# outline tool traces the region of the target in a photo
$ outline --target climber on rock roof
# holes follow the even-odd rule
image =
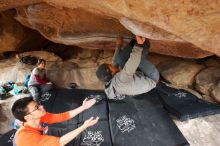
[[[117,39],[116,48],[113,58],[112,64],[108,64],[104,63],[98,67],[96,74],[99,79],[105,83],[105,92],[109,99],[117,99],[122,96],[127,95],[136,95],[140,94],[145,93],[156,87],[156,85],[159,80],[159,73],[155,66],[151,62],[147,60],[147,56],[149,51],[150,43],[148,39],[136,35],[136,39],[132,39],[128,45],[124,49],[120,48],[122,47],[123,40],[120,38]]]

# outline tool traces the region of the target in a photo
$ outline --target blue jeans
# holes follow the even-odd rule
[[[138,67],[145,75],[156,82],[158,82],[160,77],[159,72],[155,66],[148,60],[147,61],[147,57],[149,52],[149,47],[143,47],[142,55],[141,57],[141,61]],[[122,68],[123,68],[125,64],[129,58],[133,48],[136,43],[136,41],[137,40],[133,39],[128,43],[130,44],[126,45],[124,49],[118,53],[115,60],[119,67]]]

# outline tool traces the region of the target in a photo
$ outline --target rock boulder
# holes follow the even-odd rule
[[[163,77],[174,85],[182,87],[185,87],[192,86],[194,79],[196,75],[200,70],[204,68],[204,66],[193,62],[187,61],[175,60],[170,61],[164,62],[158,65],[158,68],[160,72]]]
[[[220,79],[220,68],[214,67],[209,67],[203,70],[196,76],[195,81],[195,88],[200,92],[206,95],[210,95],[210,91],[212,91],[215,87]]]

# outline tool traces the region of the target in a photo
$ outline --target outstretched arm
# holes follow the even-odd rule
[[[95,99],[91,99],[89,100],[86,98],[83,102],[81,106],[73,110],[69,111],[70,117],[71,118],[75,117],[77,115],[85,110],[90,108],[91,107],[96,103],[96,100]]]
[[[93,106],[96,102],[96,100],[95,99],[91,99],[89,100],[86,98],[83,102],[83,104],[79,107],[75,109],[62,113],[58,114],[46,113],[46,115],[41,118],[41,122],[47,123],[50,124],[62,122],[70,119],[74,117],[85,110],[88,109]]]
[[[129,58],[120,74],[120,79],[122,82],[126,82],[132,79],[139,65],[141,60],[141,56],[143,48],[144,47],[140,47],[144,44],[145,38],[137,36],[136,35],[137,44],[135,49],[133,49],[131,55],[130,53],[130,58]]]
[[[92,116],[91,118],[85,121],[83,125],[76,129],[66,134],[61,137],[58,137],[46,135],[41,135],[39,140],[38,142],[38,146],[63,146],[65,145],[75,138],[82,132],[89,127],[93,126],[94,125],[98,122],[99,118],[98,116],[96,119],[92,119],[94,118]],[[32,134],[31,136],[29,132],[30,137],[32,137]],[[23,137],[21,134],[20,137]]]
[[[98,116],[96,119],[92,119],[94,118],[92,116],[91,118],[85,121],[83,125],[76,129],[64,135],[60,138],[60,145],[63,146],[65,145],[75,138],[82,132],[89,127],[94,125],[98,122],[99,118]]]
[[[115,66],[117,66],[116,58],[121,50],[122,46],[124,42],[123,43],[123,38],[121,37],[117,37],[116,44],[116,46],[114,54],[112,60],[112,64]]]
[[[127,45],[122,48],[123,42],[122,38],[121,37],[121,41],[119,37],[119,40],[117,40],[118,43],[116,44],[122,44],[119,46],[116,45],[116,48],[115,53],[113,59],[113,65],[120,68],[121,70],[125,65],[125,64],[128,60],[133,49],[135,44],[136,44],[136,40],[134,38],[130,40],[130,41]]]

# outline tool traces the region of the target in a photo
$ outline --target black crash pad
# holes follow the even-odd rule
[[[109,129],[109,124],[108,120],[101,120],[95,125],[86,129],[80,136],[77,140],[78,146],[83,146],[81,145],[90,146],[112,146],[110,130]],[[80,127],[83,124],[79,124]]]
[[[45,93],[48,97],[46,101],[44,96],[45,95],[42,95],[44,98],[41,98],[41,104],[43,104],[46,110],[52,113],[59,113],[71,110],[77,108],[82,105],[83,100],[87,97],[89,98],[95,96],[99,95],[99,97],[103,100],[98,101],[94,106],[73,118],[67,121],[60,123],[51,125],[49,126],[56,127],[65,127],[69,125],[73,125],[81,123],[93,116],[93,117],[97,117],[98,116],[101,120],[108,119],[107,104],[107,100],[104,92],[103,91],[95,90],[73,89],[59,89]]]
[[[185,90],[181,89],[175,89],[165,85],[167,84],[160,85],[157,89],[160,96],[161,103],[162,103],[166,110],[175,116],[182,121],[183,121],[199,117],[201,117],[220,113],[220,105],[214,104],[198,98],[196,96],[189,92]]]
[[[39,100],[39,101],[44,107],[47,111],[48,112],[53,112],[53,109],[56,97],[57,97],[56,94],[57,96],[57,91],[55,90],[47,92],[46,92],[43,94],[41,96]]]
[[[137,145],[150,146],[184,146],[189,145],[188,143],[175,124],[163,108],[159,101],[158,96],[155,90],[153,90],[148,93],[133,97],[128,97],[121,101],[115,101],[113,100],[109,101],[109,115],[110,127],[112,135],[112,141],[114,146],[133,146]]]
[[[163,108],[163,106],[158,98],[158,93],[154,90],[148,93],[133,97],[128,97],[123,100],[119,101],[113,101],[115,100],[107,101],[107,100],[103,91],[84,90],[76,89],[69,90],[69,89],[56,90],[56,94],[52,95],[56,97],[51,98],[52,102],[45,101],[42,103],[53,104],[51,111],[58,113],[62,112],[79,107],[82,103],[85,97],[99,95],[102,97],[102,100],[98,102],[90,109],[82,113],[77,117],[65,122],[49,125],[49,130],[48,132],[50,135],[61,136],[68,132],[73,130],[77,127],[81,126],[86,119],[93,117],[100,116],[100,119],[98,123],[92,127],[89,128],[84,132],[76,139],[67,145],[70,146],[77,146],[84,145],[91,146],[89,145],[100,146],[131,146],[138,145],[142,146],[149,145],[157,146],[188,145],[186,140],[173,122]],[[123,130],[124,123],[120,123],[120,117],[122,122],[127,120],[128,124],[133,121],[128,121],[129,118],[134,120],[136,129],[132,130],[132,124],[131,129],[125,127],[124,132],[121,131],[118,126],[121,124]],[[52,107],[47,105],[46,105],[46,107]]]
[[[13,146],[13,141],[16,131],[17,130],[13,129],[11,130],[0,137],[0,146]]]

